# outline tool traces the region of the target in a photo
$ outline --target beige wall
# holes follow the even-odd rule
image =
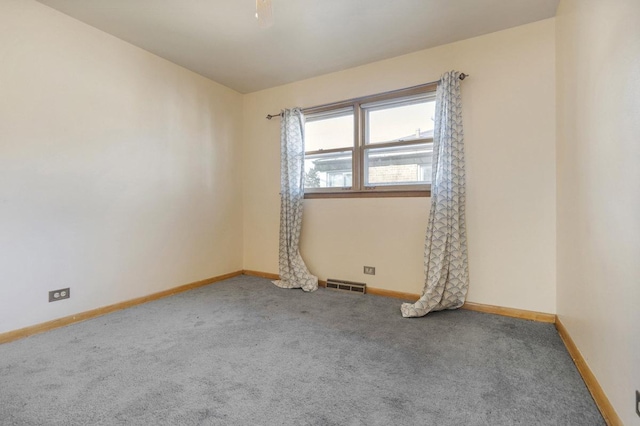
[[[635,390],[640,388],[640,170],[638,163],[640,157],[640,3],[636,0],[619,0],[603,2],[598,0],[566,0],[561,2],[557,16],[558,156],[557,186],[558,257],[557,310],[560,317],[625,425],[640,425],[640,419],[635,413]]]
[[[242,269],[241,149],[242,96],[235,92],[30,0],[1,0],[0,15],[0,333],[237,270]],[[71,300],[47,303],[48,290],[71,286]]]
[[[279,120],[266,121],[265,115],[293,106],[307,107],[434,81],[446,70],[455,69],[471,74],[462,86],[468,172],[468,225],[471,281],[469,301],[546,312],[555,312],[555,23],[551,19],[539,22],[251,94],[244,96],[244,265],[246,269],[277,273],[279,198]],[[429,200],[425,198],[386,199],[306,200],[301,250],[312,272],[324,279],[328,277],[367,282],[369,286],[398,291],[420,293],[423,281],[422,255]],[[375,277],[361,273],[364,265],[376,266]]]

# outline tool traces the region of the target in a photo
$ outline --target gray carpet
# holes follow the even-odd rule
[[[398,300],[368,295],[364,296],[321,289],[312,294],[277,288],[265,279],[241,276],[185,293],[0,346],[0,425],[455,425],[601,425],[605,424],[552,324],[537,323],[462,310],[433,313],[424,318],[402,319]]]

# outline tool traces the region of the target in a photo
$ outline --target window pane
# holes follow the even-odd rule
[[[365,150],[365,181],[367,186],[409,184],[426,184],[431,182],[432,160],[432,153],[433,143],[387,148],[374,148]]]
[[[350,148],[354,146],[354,115],[352,107],[329,113],[323,113],[307,117],[305,128],[305,151],[314,151],[341,148]]]
[[[304,178],[305,188],[352,187],[352,150],[335,153],[310,155],[305,156],[305,173]]]
[[[394,105],[379,106],[367,109],[368,126],[367,139],[366,143],[371,144],[398,141],[407,141],[424,138],[430,138],[433,136],[435,108],[435,101],[422,99],[418,101],[415,100],[407,103],[397,103]]]

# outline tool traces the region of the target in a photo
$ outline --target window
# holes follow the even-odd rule
[[[435,105],[435,84],[418,87],[305,110],[306,119],[305,132],[305,196],[309,198],[345,196],[414,196],[427,195],[430,188]]]

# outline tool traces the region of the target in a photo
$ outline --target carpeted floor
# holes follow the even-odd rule
[[[552,325],[462,310],[434,313],[419,319],[402,319],[399,300],[320,289],[313,294],[281,289],[260,278],[241,276],[185,293],[0,346],[0,425],[493,425],[601,425],[605,424],[561,341]]]

